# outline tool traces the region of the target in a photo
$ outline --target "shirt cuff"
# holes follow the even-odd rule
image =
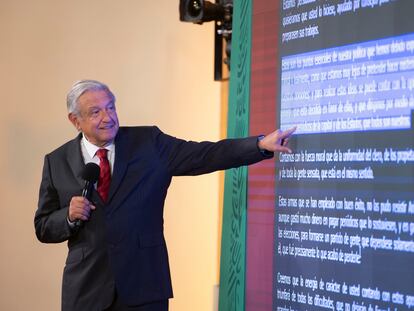
[[[257,147],[261,154],[266,158],[272,158],[274,156],[274,152],[269,151],[265,149],[261,149],[259,146],[259,142],[266,136],[264,135],[259,135],[257,138]]]
[[[69,218],[70,217],[65,218],[67,219],[67,222],[70,228],[72,229],[76,227],[77,226],[77,222],[76,221],[74,222],[70,221]]]

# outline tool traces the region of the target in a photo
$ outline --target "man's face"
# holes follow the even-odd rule
[[[116,136],[119,126],[115,105],[115,104],[105,90],[97,90],[95,91],[88,91],[81,95],[78,100],[78,109],[77,113],[70,113],[68,117],[77,129],[83,132],[88,141],[98,146],[102,147],[112,142]]]

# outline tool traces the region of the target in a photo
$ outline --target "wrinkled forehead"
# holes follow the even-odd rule
[[[88,90],[83,93],[78,99],[78,104],[80,109],[92,107],[104,107],[108,105],[113,105],[115,104],[114,99],[108,91],[100,89],[96,89],[98,90]]]

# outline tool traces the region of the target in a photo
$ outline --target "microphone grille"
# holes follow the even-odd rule
[[[100,167],[96,164],[91,162],[86,164],[82,172],[82,179],[89,182],[94,183],[97,181],[98,181],[100,173]]]

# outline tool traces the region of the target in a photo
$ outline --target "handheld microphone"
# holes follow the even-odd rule
[[[93,189],[93,185],[98,181],[100,173],[100,167],[96,164],[92,162],[86,164],[82,172],[81,178],[86,181],[81,195],[89,200]]]
[[[82,192],[82,196],[90,200],[90,199],[94,184],[98,181],[100,173],[100,167],[96,164],[92,162],[86,164],[82,172],[81,176],[84,181],[85,179],[85,184],[83,189]],[[77,220],[76,223],[77,226],[81,226],[84,222],[81,220]]]

